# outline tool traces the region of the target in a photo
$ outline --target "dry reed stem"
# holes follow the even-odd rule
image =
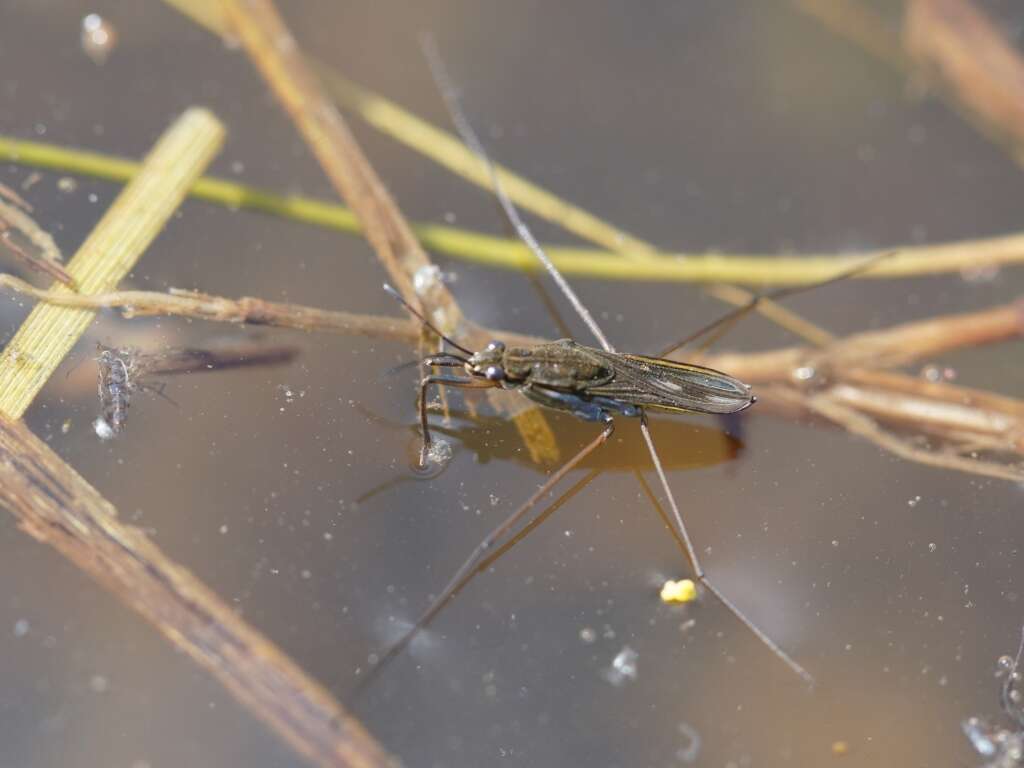
[[[300,130],[331,182],[361,220],[365,235],[400,292],[411,304],[423,306],[428,317],[442,330],[474,347],[487,343],[482,330],[466,320],[454,298],[439,279],[422,280],[418,290],[413,290],[414,276],[432,274],[433,267],[403,215],[356,142],[348,126],[307,65],[296,42],[270,0],[224,0],[230,31],[234,33]],[[537,461],[551,461],[559,456],[554,435],[538,408],[510,407],[511,400],[498,394],[490,399],[495,408],[513,417],[528,449]]]
[[[186,111],[161,137],[147,157],[138,175],[125,187],[68,264],[66,270],[83,294],[110,291],[128,273],[180,204],[193,184],[219,149],[224,137],[224,128],[212,114],[203,109],[193,108]],[[40,304],[34,309],[0,356],[0,412],[12,419],[20,418],[44,384],[93,319],[94,311]],[[55,293],[72,292],[68,287],[57,285],[52,288]]]
[[[785,380],[795,369],[806,367],[827,377],[854,368],[887,368],[905,365],[937,356],[953,349],[1003,341],[1020,336],[1024,330],[1024,304],[1019,301],[980,311],[940,316],[905,323],[876,331],[861,332],[833,341],[823,348],[794,347],[758,353],[708,355],[703,361],[749,382]]]
[[[271,726],[300,754],[316,765],[373,768],[398,765],[373,739],[319,684],[309,678],[279,649],[246,624],[233,609],[195,577],[164,554],[141,530],[118,521],[117,510],[22,423],[0,417],[0,502],[13,513],[23,531],[55,549],[154,625],[170,642],[217,678],[248,710]]]
[[[36,306],[0,360],[0,502],[14,514],[25,531],[56,549],[154,624],[171,642],[213,673],[242,704],[278,732],[295,750],[318,765],[371,767],[396,764],[327,692],[241,619],[198,580],[155,547],[142,532],[118,522],[115,509],[17,420],[50,374],[92,319],[96,310],[80,305],[69,307],[53,303]],[[115,287],[163,226],[221,144],[225,130],[213,115],[203,109],[190,109],[160,138],[135,179],[127,186],[95,228],[68,267],[85,293],[79,295],[60,285],[47,293],[71,301]]]

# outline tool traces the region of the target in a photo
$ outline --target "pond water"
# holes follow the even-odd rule
[[[750,409],[727,437],[713,418],[656,418],[652,428],[703,564],[722,591],[817,678],[811,691],[714,600],[672,608],[657,600],[662,580],[687,576],[685,559],[636,478],[656,483],[635,423],[622,419],[612,444],[568,482],[590,478],[539,527],[473,581],[411,647],[358,696],[359,671],[423,610],[483,535],[536,488],[551,468],[530,463],[515,429],[472,393],[452,398],[462,416],[445,429],[454,456],[442,474],[419,479],[408,464],[416,448],[415,369],[389,370],[417,354],[407,344],[270,330],[261,338],[301,346],[300,361],[286,367],[169,379],[169,402],[139,395],[123,436],[100,443],[91,426],[98,409],[91,358],[96,342],[156,349],[246,335],[235,327],[171,319],[126,320],[104,312],[26,416],[29,425],[170,555],[193,571],[334,694],[406,765],[614,766],[981,765],[960,727],[964,718],[1000,714],[996,658],[1016,650],[1024,614],[1022,486],[910,463],[852,435]],[[500,161],[632,234],[671,250],[759,253],[836,251],[981,237],[1018,231],[1024,176],[1009,157],[940,101],[914,98],[903,76],[789,5],[769,3],[618,3],[322,2],[281,3],[304,50],[436,124],[447,120],[417,44],[419,32],[432,31],[477,126]],[[293,765],[301,761],[202,671],[74,567],[0,517],[1,764],[31,766]],[[262,187],[334,199],[327,180],[247,59],[161,3],[6,0],[0,13],[0,134],[138,157],[187,105],[205,104],[226,123],[230,137],[210,172]],[[401,311],[379,287],[386,274],[361,239],[272,217],[188,200],[125,284],[151,291],[179,287],[397,317]],[[844,333],[1010,301],[1024,289],[1021,270],[1006,269],[980,282],[957,275],[881,282],[850,281],[795,298],[788,305],[835,333]],[[572,281],[619,349],[652,352],[717,316],[722,306],[691,285]],[[503,234],[495,200],[352,119],[357,137],[408,217]],[[466,315],[486,326],[553,337],[560,332],[530,278],[435,255]],[[72,253],[117,193],[118,185],[46,171],[22,193],[66,253]],[[954,353],[933,362],[956,371],[957,382],[1018,396],[1024,389],[1021,346],[1016,342]],[[719,345],[757,351],[791,343],[785,332],[748,318]],[[116,45],[99,65],[80,46],[82,19],[95,11],[117,29]],[[591,439],[594,426],[548,414],[565,457]],[[4,334],[10,336],[28,311],[24,301],[1,300]],[[0,183],[22,190],[34,170],[0,162]],[[561,297],[545,286],[576,338],[591,343]],[[1024,22],[1021,12],[992,3],[1012,33]],[[535,228],[545,241],[575,242],[549,224]]]

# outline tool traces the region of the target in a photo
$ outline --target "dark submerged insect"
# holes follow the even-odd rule
[[[136,392],[147,391],[163,396],[164,384],[154,381],[154,377],[245,367],[282,364],[290,362],[298,353],[298,348],[290,346],[273,346],[260,343],[244,342],[207,348],[173,348],[157,352],[145,352],[133,347],[114,348],[97,343],[98,388],[101,414],[94,423],[94,428],[100,439],[110,439],[123,432],[132,398]]]
[[[97,343],[98,389],[101,414],[93,424],[97,435],[103,439],[108,439],[122,432],[125,426],[133,392],[138,386],[135,375],[137,352],[130,348],[113,348]]]

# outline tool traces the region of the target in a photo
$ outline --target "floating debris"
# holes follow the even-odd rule
[[[848,742],[840,740],[832,742],[831,749],[833,756],[840,757],[845,756],[850,752],[850,747]]]
[[[684,763],[694,763],[699,755],[701,744],[701,739],[698,731],[692,726],[685,722],[680,722],[677,727],[679,733],[685,737],[688,741],[686,745],[677,749],[675,754],[678,761]]]
[[[1018,768],[1024,765],[1024,697],[1017,686],[1021,679],[1018,669],[1024,649],[1024,630],[1016,657],[1003,656],[998,660],[997,677],[1004,677],[1001,693],[1001,703],[1004,714],[1015,722],[1017,729],[997,727],[981,717],[971,717],[962,722],[962,730],[977,753],[988,760],[982,768]]]
[[[677,603],[684,604],[694,601],[697,597],[697,588],[695,582],[690,579],[684,579],[679,581],[667,580],[661,588],[660,595],[662,602],[667,603]]]

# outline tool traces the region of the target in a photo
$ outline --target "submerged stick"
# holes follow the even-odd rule
[[[188,110],[164,133],[146,159],[138,175],[125,187],[66,267],[66,271],[75,281],[81,293],[88,294],[112,290],[131,269],[183,200],[188,190],[220,148],[224,135],[223,125],[205,109],[193,108]],[[0,357],[0,412],[12,419],[20,418],[44,384],[93,319],[94,311],[39,304],[31,313]],[[67,286],[56,285],[52,289],[55,293],[72,292]]]
[[[54,548],[156,627],[170,642],[217,678],[244,707],[268,724],[298,752],[316,765],[366,768],[398,765],[326,690],[310,678],[278,648],[244,622],[233,609],[184,568],[168,557],[137,528],[120,522],[114,507],[22,423],[0,417],[0,503],[10,510],[25,533]]]

